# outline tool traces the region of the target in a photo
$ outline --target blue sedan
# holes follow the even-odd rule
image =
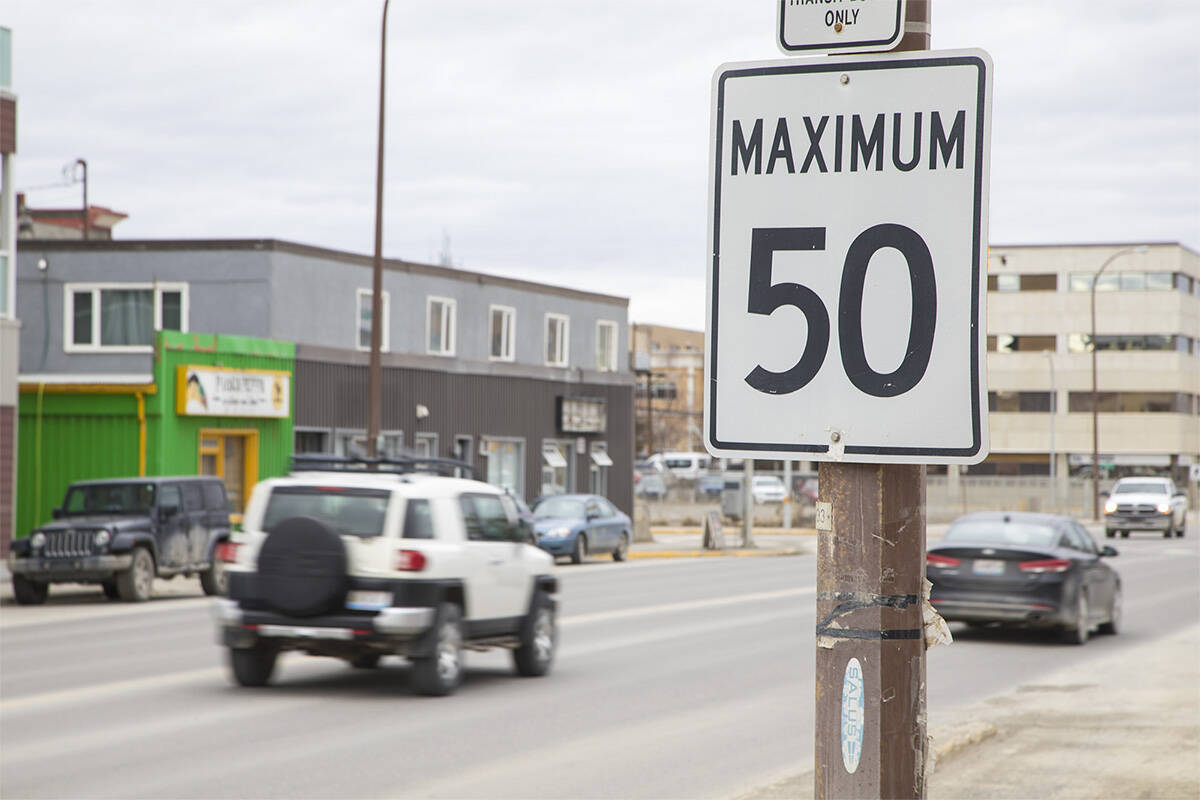
[[[579,564],[590,554],[611,553],[614,561],[625,561],[632,538],[632,525],[630,517],[618,510],[606,499],[598,495],[582,494],[567,494],[543,497],[533,506],[533,519],[537,545],[554,556],[570,556],[573,563]]]

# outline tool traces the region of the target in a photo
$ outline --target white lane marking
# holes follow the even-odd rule
[[[228,675],[225,667],[210,667],[42,693],[11,699],[0,699],[0,714],[11,714],[44,707],[78,702],[103,696],[173,687],[193,682],[216,680]],[[559,620],[560,626],[570,627],[592,623],[716,608],[740,604],[804,596],[815,593],[815,587],[797,588],[724,597],[565,617]],[[280,664],[288,664],[290,669],[303,663],[313,663],[297,653],[284,653]],[[313,661],[323,669],[329,663],[323,659]]]
[[[652,615],[713,608],[746,603],[803,596],[815,593],[815,586],[804,587],[692,601],[682,602],[565,617],[559,620],[560,626],[568,626],[640,617]]]
[[[8,629],[68,623],[123,616],[159,613],[184,610],[210,603],[213,598],[205,597],[168,599],[140,604],[113,604],[78,607],[60,606],[22,607],[19,612],[13,607],[5,607],[0,616],[0,629]]]

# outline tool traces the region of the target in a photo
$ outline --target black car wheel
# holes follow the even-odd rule
[[[149,600],[152,596],[155,567],[153,557],[147,549],[143,547],[134,549],[132,566],[117,576],[117,586],[119,597],[123,600],[129,602],[143,602]]]
[[[529,677],[543,676],[549,672],[556,647],[557,637],[556,616],[553,601],[539,589],[534,596],[529,615],[522,626],[520,647],[513,651],[514,666],[519,675]]]
[[[1122,530],[1119,535],[1123,538],[1128,538],[1130,534],[1131,533],[1127,530]]]
[[[201,587],[206,596],[223,596],[227,594],[228,584],[228,573],[225,564],[214,557],[211,562],[210,568],[200,574]]]
[[[571,556],[572,563],[577,564],[581,563],[587,557],[587,540],[585,535],[581,533],[577,535]]]
[[[229,655],[233,676],[239,685],[249,687],[259,687],[268,685],[277,661],[278,650],[259,641],[251,648],[229,648]]]
[[[432,655],[413,659],[412,670],[414,687],[418,693],[431,696],[444,696],[450,694],[460,685],[463,675],[463,640],[460,609],[457,605],[442,603],[438,609],[435,625],[435,643]]]
[[[1072,625],[1064,631],[1063,638],[1068,643],[1078,645],[1085,644],[1088,639],[1090,631],[1089,608],[1086,593],[1080,588],[1077,601],[1075,617]]]
[[[1108,634],[1110,635],[1119,633],[1121,625],[1122,607],[1122,594],[1119,586],[1114,588],[1113,594],[1109,610],[1108,621],[1100,625],[1098,631],[1102,634]]]
[[[286,615],[298,617],[313,617],[343,607],[347,588],[346,570],[347,562],[345,550],[339,535],[318,519],[300,516],[286,519],[276,524],[263,543],[258,560],[258,578],[261,595],[271,608]]]
[[[613,561],[622,562],[626,560],[629,546],[629,537],[627,533],[623,532],[620,535],[619,542],[617,548],[613,553]]]
[[[349,663],[356,669],[364,669],[368,670],[377,668],[381,659],[381,653],[364,653],[350,659]]]
[[[19,605],[37,605],[45,603],[49,590],[48,584],[30,580],[22,575],[13,574],[12,581],[15,599]]]

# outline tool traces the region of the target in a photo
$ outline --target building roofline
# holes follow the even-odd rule
[[[993,243],[989,245],[989,249],[1020,249],[1027,248],[1031,249],[1056,248],[1077,248],[1090,247],[1103,248],[1148,246],[1152,247],[1159,246],[1175,246],[1200,256],[1200,252],[1178,241],[1170,241],[1162,240],[1156,241],[1097,242],[1073,243],[1029,243],[1003,244]]]
[[[283,240],[269,239],[88,240],[58,239],[17,239],[17,249],[34,249],[66,251],[100,250],[107,251],[131,251],[240,250],[289,253],[296,255],[316,257],[362,266],[373,266],[372,256]],[[485,273],[389,258],[383,258],[383,268],[387,270],[448,278],[460,281],[532,291],[582,300],[596,301],[628,307],[628,298]]]

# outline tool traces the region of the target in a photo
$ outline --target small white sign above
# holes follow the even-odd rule
[[[784,52],[791,55],[815,55],[849,51],[864,52],[892,50],[903,36],[906,0],[781,0],[778,20],[779,44]]]

